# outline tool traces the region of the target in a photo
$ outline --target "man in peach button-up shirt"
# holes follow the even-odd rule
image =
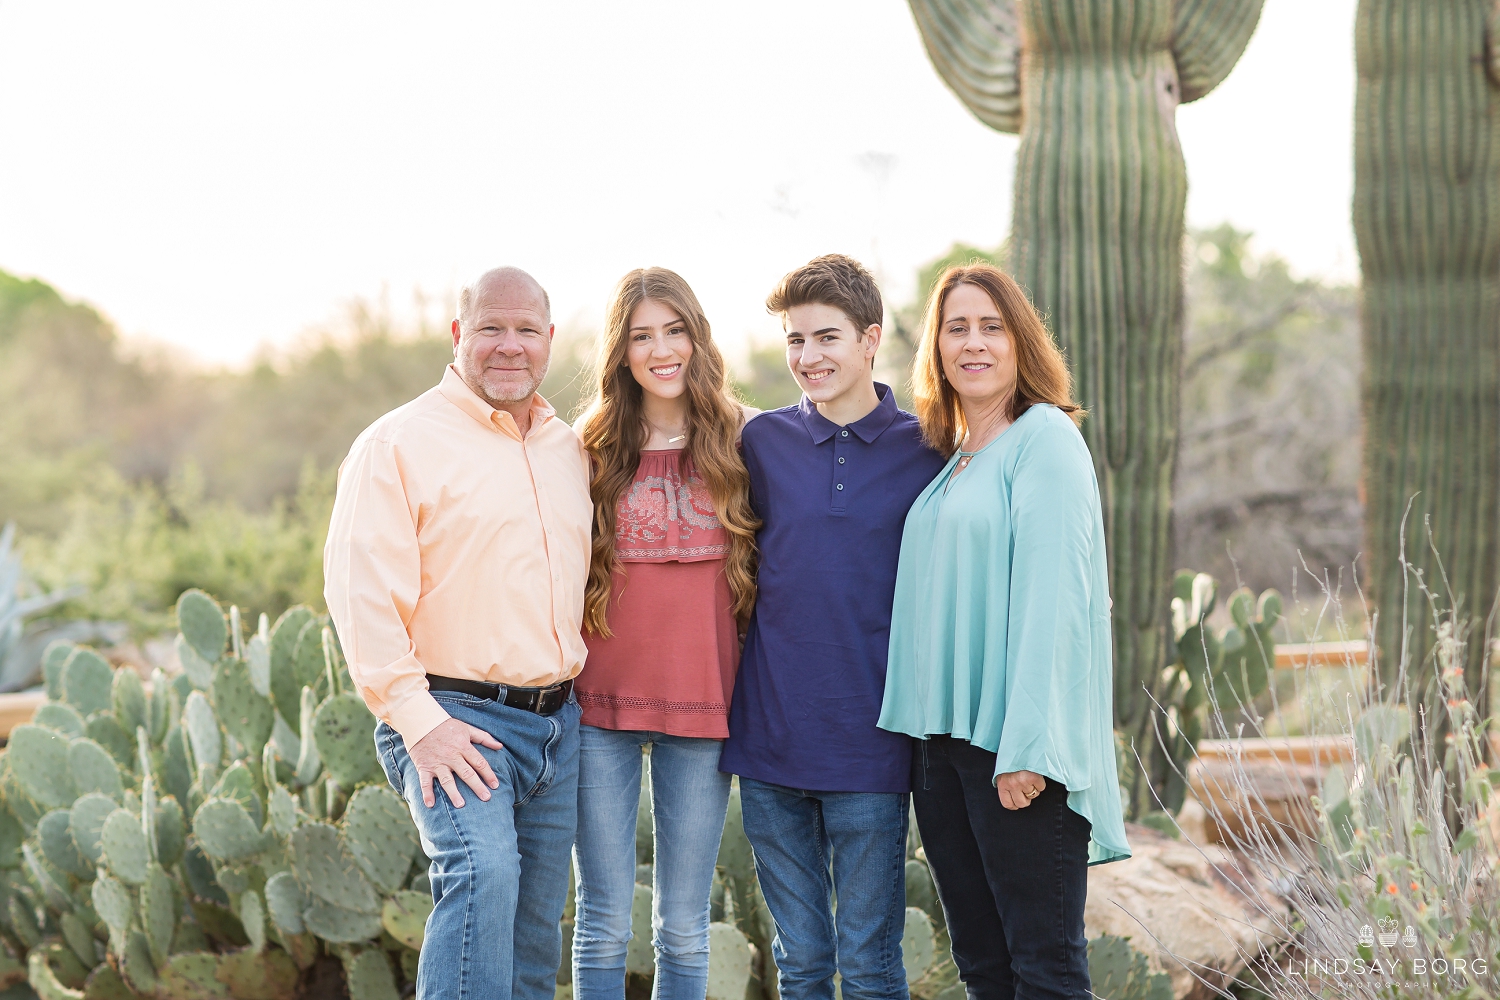
[[[576,822],[579,709],[570,689],[587,653],[580,634],[592,519],[587,459],[577,436],[536,391],[546,374],[553,332],[547,295],[526,272],[502,267],[464,287],[452,328],[455,358],[439,385],[376,421],[359,436],[342,466],[325,555],[326,596],[356,687],[380,721],[375,741],[388,778],[410,807],[428,857],[433,901],[418,970],[418,1000],[464,996],[550,1000],[562,948],[560,929]],[[459,781],[476,797],[466,803]]]

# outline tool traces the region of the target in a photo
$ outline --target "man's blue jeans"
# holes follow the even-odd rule
[[[740,790],[745,830],[754,852],[758,879],[777,930],[773,950],[783,1000],[833,1000],[836,970],[844,1000],[906,1000],[908,993],[901,948],[905,917],[905,856],[908,826],[908,793],[805,791],[740,777]]]
[[[376,746],[390,784],[407,802],[429,859],[434,909],[428,920],[418,968],[417,1000],[552,1000],[561,956],[561,920],[568,888],[569,850],[576,832],[579,708],[572,700],[552,716],[543,716],[463,693],[436,690],[432,695],[452,717],[491,733],[505,748],[496,752],[477,745],[501,783],[486,803],[460,782],[465,805],[456,809],[440,787],[435,787],[436,805],[429,810],[423,803],[417,771],[398,732],[382,722],[376,729]]]
[[[718,770],[722,741],[641,731],[615,731],[582,725],[578,791],[579,821],[575,857],[578,880],[573,952],[573,980],[576,1000],[618,1000],[623,997],[636,867],[635,833],[640,791],[643,746],[650,745],[650,786],[655,843],[652,927],[656,969],[653,991],[654,1000],[702,1000],[708,986],[710,893],[732,779]]]

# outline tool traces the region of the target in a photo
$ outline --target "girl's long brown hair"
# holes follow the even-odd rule
[[[943,373],[938,341],[941,332],[943,307],[948,294],[961,284],[970,284],[985,292],[997,307],[1016,356],[1017,377],[1008,415],[1013,422],[1035,403],[1052,403],[1080,424],[1086,413],[1072,398],[1072,377],[1062,354],[1039,315],[1017,283],[993,264],[978,262],[947,268],[933,287],[926,306],[922,337],[914,364],[911,384],[916,412],[927,443],[942,454],[951,455],[958,448],[968,429],[957,393]]]
[[[670,270],[654,267],[634,270],[623,277],[614,290],[598,354],[596,390],[577,426],[593,462],[591,492],[594,508],[591,563],[585,593],[584,627],[601,636],[610,636],[607,614],[616,562],[616,525],[619,500],[634,480],[647,434],[643,414],[643,391],[627,365],[631,314],[643,301],[652,300],[670,308],[682,319],[693,348],[684,370],[688,408],[685,454],[708,490],[730,543],[724,570],[734,599],[734,613],[742,625],[748,618],[756,596],[756,531],[760,525],[749,503],[749,477],[736,444],[743,411],[730,390],[723,357],[711,337],[710,327],[699,301],[685,280]]]

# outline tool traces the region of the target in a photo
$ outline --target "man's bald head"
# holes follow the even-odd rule
[[[485,296],[501,296],[523,302],[529,297],[545,321],[551,324],[550,300],[545,290],[530,274],[519,268],[510,265],[489,270],[463,285],[459,292],[457,314],[457,320],[463,330],[470,328],[475,303]]]

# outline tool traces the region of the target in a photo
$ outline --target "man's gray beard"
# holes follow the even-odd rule
[[[507,388],[502,395],[494,395],[483,376],[484,370],[479,370],[477,379],[467,364],[459,363],[460,373],[468,384],[490,405],[498,409],[503,405],[524,401],[533,395],[545,379],[550,363],[549,358],[542,362],[529,387],[523,392],[516,388]]]

